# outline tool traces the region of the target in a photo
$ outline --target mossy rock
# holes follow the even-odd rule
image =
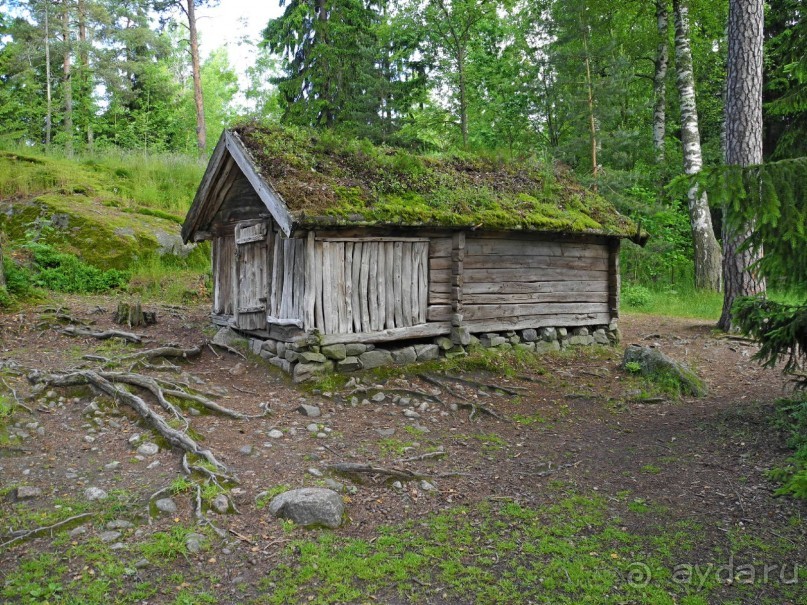
[[[639,368],[637,373],[650,380],[667,386],[671,383],[677,384],[680,393],[702,398],[707,395],[708,391],[707,387],[703,380],[699,378],[695,372],[685,364],[672,359],[657,349],[632,345],[626,349],[621,367],[626,370],[629,364],[639,364],[633,366]]]

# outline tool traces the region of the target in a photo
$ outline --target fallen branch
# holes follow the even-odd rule
[[[145,359],[152,360],[160,357],[171,358],[179,358],[186,359],[191,357],[195,357],[201,354],[202,346],[198,346],[188,349],[184,349],[177,346],[168,345],[151,349],[140,351],[118,358],[116,361],[120,362],[132,359]]]
[[[170,444],[185,451],[202,457],[216,468],[223,471],[227,470],[225,465],[218,461],[211,451],[203,448],[193,439],[185,433],[172,428],[161,416],[152,410],[142,398],[119,387],[93,370],[82,370],[73,373],[60,375],[56,374],[46,375],[36,372],[29,376],[29,380],[35,384],[45,384],[50,386],[65,387],[89,384],[116,400],[130,407],[151,424]]]
[[[0,379],[5,387],[11,392],[17,406],[22,408],[29,412],[32,416],[34,414],[31,408],[21,402],[17,394],[16,390],[9,385],[4,379]]]
[[[371,465],[356,463],[338,463],[326,467],[330,470],[344,474],[378,474],[404,480],[411,480],[425,477],[425,475],[420,474],[404,469],[377,467]]]
[[[59,331],[62,334],[73,336],[85,336],[95,338],[101,340],[105,340],[113,338],[119,338],[132,343],[142,343],[144,336],[132,333],[112,329],[99,332],[88,329],[71,325]]]
[[[394,462],[398,463],[405,463],[437,458],[442,457],[447,455],[447,452],[443,450],[437,450],[439,451],[430,452],[409,458],[399,459]]]
[[[1,544],[0,545],[0,549],[4,548],[16,542],[31,538],[41,534],[58,528],[79,520],[90,517],[95,515],[95,513],[83,513],[47,526],[39,527],[29,530],[27,530],[15,536],[11,539]]]
[[[209,342],[208,345],[211,346],[219,347],[246,360],[248,358],[243,353],[232,347],[228,345],[220,343],[213,342]]]

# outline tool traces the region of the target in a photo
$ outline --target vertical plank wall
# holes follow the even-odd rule
[[[213,305],[213,311],[214,315],[232,316],[234,312],[234,269],[235,247],[234,233],[219,235],[214,238],[212,249],[212,260],[214,280]]]
[[[606,244],[547,241],[514,237],[490,237],[468,234],[465,243],[462,295],[464,321],[472,329],[489,330],[521,327],[564,326],[606,324],[610,321],[609,302],[613,305],[609,280],[609,248]]]
[[[235,244],[237,248],[237,291],[236,322],[239,328],[247,330],[255,330],[264,329],[266,325],[267,261],[267,224],[262,222],[251,224],[237,224],[235,231]]]
[[[271,279],[268,296],[267,313],[269,322],[302,324],[304,313],[306,263],[306,240],[302,238],[295,238],[289,239],[281,237],[276,231],[271,239]]]
[[[314,255],[308,267],[311,289],[309,293],[310,315],[307,322],[324,334],[357,333],[371,333],[394,328],[409,327],[425,323],[430,302],[429,279],[429,240],[424,238],[389,239],[385,238],[340,238],[316,239],[312,237],[308,244],[309,253]]]

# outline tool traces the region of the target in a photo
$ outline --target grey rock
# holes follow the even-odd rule
[[[88,443],[92,443],[96,441],[95,437],[94,437],[90,435],[85,435],[87,436],[84,436],[83,440]]]
[[[292,369],[292,364],[287,360],[279,356],[270,359],[269,362],[272,365],[279,368],[286,373],[291,373]]]
[[[297,362],[301,357],[299,353],[288,348],[287,349],[284,354],[284,358],[288,361],[292,363]]]
[[[145,558],[138,560],[134,565],[136,569],[144,569],[150,566],[150,562],[146,559]]]
[[[335,361],[339,361],[343,360],[348,356],[347,352],[347,348],[345,344],[335,344],[331,345],[328,345],[321,347],[321,353],[326,357]]]
[[[170,255],[177,256],[181,258],[186,258],[197,245],[193,243],[185,244],[178,233],[167,233],[161,230],[155,230],[154,235],[159,247],[157,252],[161,256]]]
[[[526,342],[535,342],[538,338],[538,334],[537,330],[529,328],[531,329],[526,329],[522,331],[522,339]]]
[[[283,437],[284,435],[282,431],[278,429],[271,429],[267,434],[268,437],[274,439],[279,439]]]
[[[273,516],[289,519],[295,523],[304,527],[315,526],[323,526],[335,529],[341,525],[344,508],[342,497],[334,490],[323,488],[302,488],[288,491],[273,498],[269,506],[269,511]]]
[[[358,357],[352,356],[347,356],[344,360],[337,362],[337,370],[340,372],[349,372],[356,371],[362,369],[362,365]]]
[[[607,332],[603,329],[598,329],[594,331],[593,336],[595,343],[603,345],[606,345],[610,344],[610,340],[609,340]]]
[[[261,353],[269,353],[273,356],[277,354],[277,341],[269,339],[271,340],[266,340],[262,342],[261,349]]]
[[[568,340],[568,344],[574,346],[589,346],[595,343],[593,336],[588,335],[572,335]]]
[[[435,360],[439,358],[440,347],[435,344],[422,344],[414,346],[417,357],[417,361],[426,361]]]
[[[544,327],[539,330],[539,335],[540,339],[546,342],[556,341],[558,337],[558,331],[553,327]]]
[[[628,364],[638,364],[640,374],[652,380],[654,379],[671,377],[678,381],[682,393],[698,397],[704,397],[708,392],[706,384],[686,364],[672,359],[657,349],[632,345],[626,349],[621,368],[626,369]]]
[[[328,360],[325,355],[321,353],[311,352],[304,352],[300,354],[300,358],[305,361],[311,363],[324,363]]]
[[[451,317],[451,325],[455,327],[457,327],[461,326],[464,318],[463,314],[458,313],[454,313]]]
[[[101,542],[108,543],[113,542],[121,537],[122,533],[119,531],[104,531],[99,534],[99,538]]]
[[[258,339],[254,339],[249,339],[250,350],[253,354],[258,355],[261,353],[263,340]]]
[[[307,430],[311,433],[315,433],[319,432],[319,425],[316,423],[312,423],[308,425],[307,426]]]
[[[71,538],[75,538],[87,533],[88,529],[86,525],[81,525],[69,531],[68,534]]]
[[[207,543],[207,537],[201,534],[195,533],[189,533],[186,537],[185,544],[186,548],[190,554],[195,554],[199,552],[204,549]]]
[[[518,335],[514,335],[509,337],[508,338],[509,343],[515,346],[516,345],[520,343],[521,341],[520,337]]]
[[[140,440],[142,435],[138,434],[134,434],[128,439],[128,443],[133,446],[137,444]]]
[[[112,462],[105,464],[104,467],[107,470],[114,470],[118,469],[121,465],[122,464],[118,461],[112,461]]]
[[[557,332],[559,340],[560,339],[564,339],[567,337],[568,333],[566,328],[557,328]]]
[[[403,485],[401,481],[396,481],[392,483],[392,487],[397,491],[399,491],[403,490]]]
[[[157,454],[159,451],[159,446],[151,442],[147,442],[140,445],[137,449],[137,453],[144,456],[149,456]]]
[[[608,332],[609,340],[614,344],[619,344],[622,340],[622,335],[621,331],[618,327]]]
[[[450,338],[453,344],[458,345],[467,346],[470,342],[471,338],[471,334],[469,328],[465,326],[461,326],[457,327],[452,327],[451,329]]]
[[[385,401],[386,397],[386,396],[383,392],[379,392],[372,396],[371,400],[376,403],[381,403]]]
[[[435,339],[435,344],[441,349],[445,351],[451,349],[454,345],[453,341],[447,337],[442,336]]]
[[[325,478],[325,486],[330,489],[338,493],[345,493],[347,490],[345,485],[331,478]]]
[[[506,339],[504,337],[496,335],[484,335],[480,340],[480,344],[487,348],[500,346],[504,344],[508,344]]]
[[[310,418],[317,418],[321,416],[321,411],[318,406],[305,404],[301,404],[297,409],[298,412],[303,415]]]
[[[419,484],[420,488],[424,491],[428,492],[435,491],[437,488],[431,483],[425,480],[421,480]]]
[[[287,345],[286,343],[281,341],[277,341],[276,348],[276,353],[278,357],[284,357],[286,351]]]
[[[96,487],[90,487],[85,490],[84,494],[85,498],[89,501],[93,501],[102,500],[106,499],[108,496],[107,492],[100,488]]]
[[[246,349],[248,345],[247,339],[240,335],[229,327],[222,327],[211,340],[212,344],[239,349]]]
[[[17,500],[33,499],[41,496],[42,492],[41,488],[30,486],[19,486],[16,490],[16,496]]]
[[[377,429],[377,432],[380,436],[385,437],[390,437],[394,435],[396,431],[396,429],[392,428],[389,428],[385,429]]]
[[[371,369],[392,364],[393,360],[391,353],[389,351],[381,349],[370,351],[368,351],[360,355],[359,359],[364,369]]]
[[[311,468],[307,469],[308,474],[316,478],[321,478],[325,475],[319,469],[315,468]]]
[[[173,499],[169,498],[162,498],[155,501],[155,506],[157,510],[163,513],[169,514],[173,514],[177,512],[177,505]]]
[[[228,499],[225,494],[218,494],[211,500],[210,504],[210,508],[214,511],[219,514],[226,514],[230,508],[230,504]]]
[[[276,357],[276,354],[273,353],[268,351],[263,351],[263,349],[260,353],[260,357],[265,360],[268,361]]]
[[[403,365],[416,362],[418,358],[415,348],[411,346],[392,351],[392,356],[394,363]]]
[[[556,340],[550,341],[540,341],[535,343],[535,349],[536,353],[544,353],[556,351],[559,351],[561,347],[560,342]]]
[[[572,331],[573,336],[588,336],[590,335],[589,331],[587,327],[578,327],[573,329],[573,333]]]
[[[460,345],[456,345],[450,349],[445,352],[445,356],[449,359],[468,355],[467,354],[464,347]]]
[[[360,343],[351,343],[345,345],[346,357],[357,357],[370,349],[366,344]]]
[[[407,397],[402,397],[398,400],[397,405],[401,407],[408,407],[412,402],[411,398]]]
[[[126,520],[122,519],[118,519],[109,522],[105,525],[107,530],[116,530],[129,529],[133,527],[132,523]]]
[[[403,410],[403,415],[408,418],[412,419],[416,419],[420,418],[420,414],[414,410],[408,409]]]
[[[328,371],[326,364],[320,363],[299,363],[294,367],[293,376],[293,381],[298,384],[308,380],[316,376],[322,375]]]
[[[254,449],[252,445],[247,444],[243,446],[239,449],[239,453],[243,455],[248,456],[252,454]]]

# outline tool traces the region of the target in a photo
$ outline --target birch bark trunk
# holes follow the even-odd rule
[[[64,113],[65,153],[69,157],[73,155],[73,106],[72,83],[72,72],[71,55],[72,49],[70,27],[70,6],[68,0],[63,0],[62,10],[63,44],[63,79]]]
[[[697,174],[702,169],[702,158],[695,92],[694,76],[690,43],[688,8],[685,0],[673,0],[675,27],[675,49],[677,80],[681,109],[681,138],[683,149],[684,171],[687,175]],[[695,284],[697,288],[717,291],[721,290],[721,250],[714,233],[706,192],[700,190],[696,185],[688,191],[688,204],[694,251]]]
[[[725,111],[726,141],[726,164],[744,166],[761,164],[763,160],[762,131],[763,32],[764,14],[763,0],[730,0],[728,34],[728,68]],[[762,256],[762,251],[741,250],[752,229],[752,225],[733,231],[727,227],[728,221],[724,221],[723,236],[725,251],[723,266],[725,289],[723,311],[717,326],[725,331],[732,328],[731,311],[734,300],[738,297],[765,293],[766,283],[749,268]]]
[[[658,42],[656,54],[654,76],[654,103],[653,126],[653,139],[657,163],[661,164],[665,161],[666,111],[666,82],[669,59],[669,47],[668,43],[669,27],[667,5],[667,0],[656,0],[656,16],[658,36]]]

